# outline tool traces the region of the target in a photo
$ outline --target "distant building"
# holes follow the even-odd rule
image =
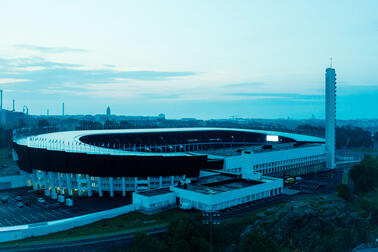
[[[165,114],[161,113],[158,115],[158,119],[160,119],[164,120],[165,118]]]
[[[111,114],[111,112],[110,107],[108,106],[106,110],[106,116],[109,121]]]

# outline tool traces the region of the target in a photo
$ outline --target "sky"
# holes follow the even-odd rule
[[[238,117],[249,118],[324,118],[324,69],[330,65],[330,56],[337,74],[337,119],[363,119],[378,118],[378,0],[350,1],[346,0],[288,1],[224,1],[220,0],[130,1],[80,1],[75,0],[57,1],[30,1],[6,0],[1,2],[0,17],[0,87],[4,92],[4,108],[10,109],[15,98],[17,112],[28,106],[30,114],[61,114],[61,103],[65,103],[65,114],[103,114],[109,105],[113,114],[126,115],[157,115],[164,112],[167,118],[185,118],[192,117],[201,119]]]

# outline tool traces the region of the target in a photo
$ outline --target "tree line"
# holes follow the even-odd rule
[[[378,131],[372,136],[371,132],[365,130],[359,127],[345,126],[341,127],[336,127],[335,131],[336,147],[338,149],[364,148],[369,148],[373,147],[374,141],[378,141]],[[325,130],[323,126],[316,126],[305,124],[307,125],[300,125],[296,128],[298,132],[300,131],[309,133],[314,132],[321,132],[325,136]]]

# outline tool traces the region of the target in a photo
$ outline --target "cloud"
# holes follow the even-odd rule
[[[6,84],[10,83],[23,82],[28,81],[30,80],[22,79],[6,78],[0,78],[0,84]]]
[[[5,87],[12,85],[13,90],[19,90],[36,92],[37,96],[41,94],[60,94],[81,96],[110,97],[141,97],[153,99],[171,99],[179,97],[171,93],[172,89],[166,88],[163,91],[161,85],[167,85],[172,79],[196,75],[198,73],[189,72],[149,71],[151,70],[131,71],[103,68],[98,68],[94,69],[83,65],[59,62],[47,61],[43,58],[37,57],[32,57],[28,58],[20,58],[10,59],[0,58],[0,82]],[[146,93],[140,94],[142,89]]]
[[[51,68],[75,68],[83,66],[79,64],[66,63],[56,62],[47,61],[40,57],[31,57],[29,58],[19,58],[8,60],[9,67],[13,67],[13,70],[29,70],[38,69],[36,70]]]
[[[149,93],[143,93],[139,95],[146,98],[155,99],[176,99],[181,97],[181,94],[165,94]]]
[[[263,83],[261,82],[245,82],[247,83],[242,83],[226,84],[221,87],[228,88],[236,88],[253,87],[259,87],[263,85]]]
[[[36,51],[44,53],[58,53],[77,52],[87,52],[87,50],[78,48],[60,47],[49,47],[33,45],[25,44],[16,44],[15,47],[29,50]]]
[[[315,102],[324,100],[324,95],[318,94],[320,95],[297,94],[299,93],[248,93],[244,93],[239,92],[235,93],[230,93],[225,95],[242,97],[243,98],[249,98],[247,97],[255,98],[276,99],[288,100],[293,101],[313,101]]]

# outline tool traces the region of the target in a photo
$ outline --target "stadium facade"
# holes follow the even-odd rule
[[[220,128],[171,128],[169,129],[138,129],[116,130],[74,131],[52,133],[18,138],[14,143],[14,158],[19,166],[26,174],[34,188],[46,190],[54,199],[59,195],[70,196],[74,194],[80,196],[104,195],[104,193],[114,196],[116,194],[126,196],[127,192],[138,192],[157,189],[176,185],[189,179],[196,179],[207,171],[239,176],[251,181],[262,180],[265,176],[282,177],[286,174],[293,176],[314,172],[325,168],[327,155],[324,139],[310,136],[280,132],[257,130]],[[274,191],[277,187],[268,189]],[[279,187],[282,187],[282,180]]]

